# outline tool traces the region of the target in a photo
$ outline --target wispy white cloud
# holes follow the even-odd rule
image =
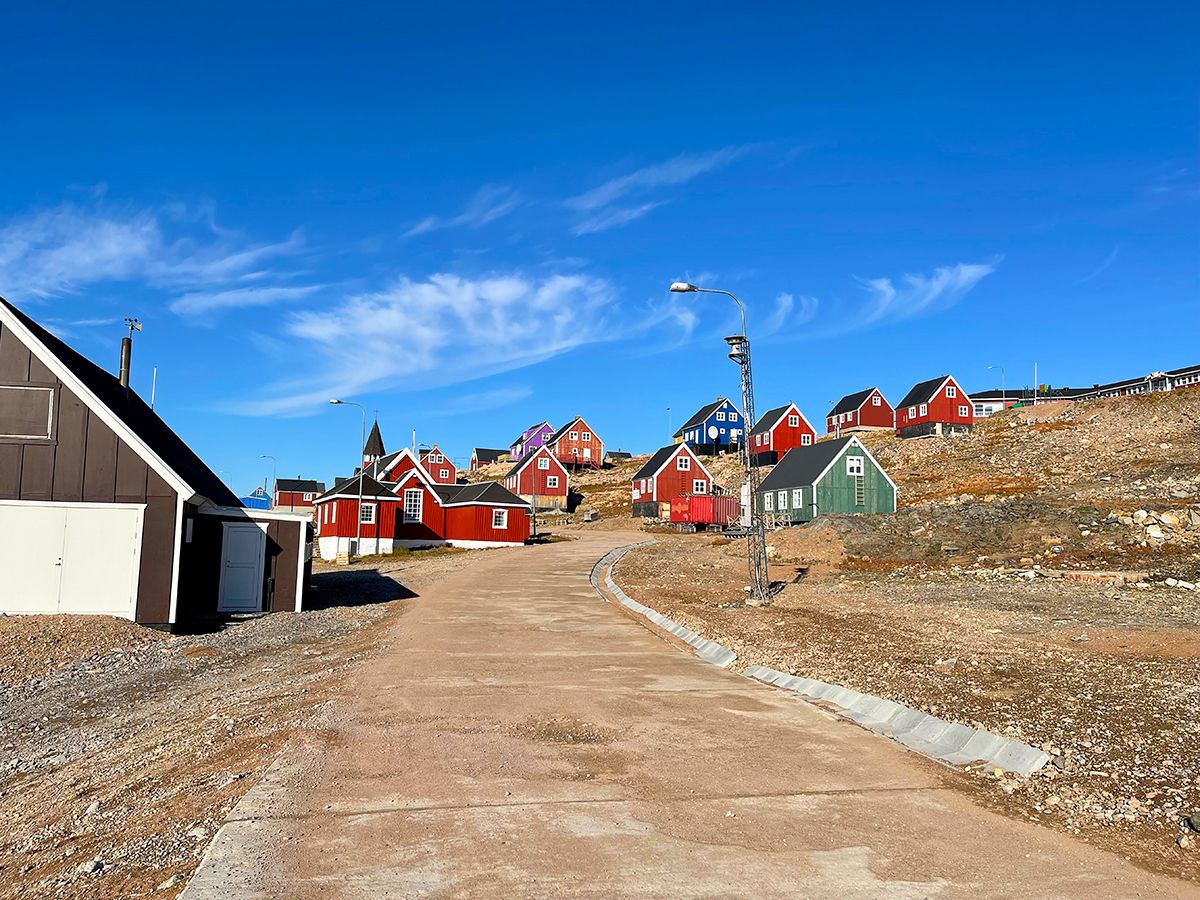
[[[521,204],[521,196],[511,188],[500,186],[484,186],[472,199],[461,213],[452,217],[428,216],[406,231],[405,237],[410,237],[447,228],[458,227],[478,228],[495,221],[511,212]]]
[[[592,216],[586,218],[571,228],[571,233],[577,235],[596,233],[619,227],[640,218],[655,209],[665,204],[665,201],[647,203],[634,207],[612,207]]]
[[[113,208],[97,203],[86,205],[68,204],[12,218],[0,226],[0,293],[19,299],[45,299],[76,294],[92,285],[137,281],[159,288],[190,291],[269,277],[264,267],[282,257],[296,255],[305,245],[299,232],[278,243],[250,243],[228,232],[188,229],[176,210]]]
[[[447,403],[441,405],[431,414],[436,417],[449,417],[481,412],[508,406],[532,395],[532,388],[528,386],[517,386],[491,390],[458,396]]]
[[[899,321],[946,309],[956,304],[981,281],[995,270],[995,263],[960,264],[937,268],[932,275],[906,274],[900,277],[898,284],[886,277],[870,279],[863,282],[869,294],[869,302],[858,323],[862,327],[885,321]]]
[[[385,290],[353,296],[323,309],[293,313],[285,322],[285,331],[301,342],[302,352],[311,353],[314,363],[302,381],[282,381],[270,387],[265,396],[236,410],[248,414],[303,414],[313,411],[330,397],[380,389],[429,388],[468,381],[524,367],[590,343],[610,340],[626,332],[610,324],[620,313],[614,288],[603,279],[577,274],[533,279],[515,272],[474,279],[452,274],[437,274],[422,282],[402,277]]]
[[[764,336],[776,333],[785,327],[794,328],[812,321],[815,317],[819,306],[818,298],[808,296],[801,296],[797,299],[790,293],[783,292],[777,296],[773,311],[764,324],[763,331]]]
[[[1089,282],[1105,272],[1115,261],[1119,255],[1120,245],[1114,247],[1111,252],[1101,264],[1089,273],[1073,282],[1071,286],[1078,286]]]
[[[199,291],[186,293],[170,303],[170,309],[177,314],[194,316],[224,309],[265,306],[304,298],[321,289],[323,285],[305,285],[301,286],[253,287],[213,291]]]
[[[569,207],[584,212],[592,211],[612,204],[628,194],[655,188],[681,184],[732,162],[747,151],[747,147],[727,147],[710,153],[698,154],[682,154],[663,162],[647,166],[608,181],[567,201]]]

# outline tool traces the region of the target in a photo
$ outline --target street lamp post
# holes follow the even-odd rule
[[[767,564],[764,522],[756,503],[759,485],[758,466],[751,455],[748,436],[756,421],[754,405],[750,343],[747,336],[744,305],[736,295],[727,291],[701,288],[690,283],[676,282],[671,284],[670,291],[682,293],[698,292],[726,295],[737,304],[741,319],[741,332],[725,339],[730,348],[729,358],[741,367],[742,417],[741,454],[744,466],[750,516],[750,533],[747,537],[747,552],[751,586],[751,596],[748,602],[752,605],[766,605],[770,600],[770,584]]]
[[[365,459],[360,460],[358,487],[358,500],[355,551],[361,557],[361,536],[363,488],[363,480],[365,473]],[[349,405],[359,407],[362,417],[360,448],[365,448],[365,408],[360,404],[350,401],[346,401],[339,399],[330,399],[330,405]]]
[[[277,461],[274,456],[266,454],[261,454],[259,459],[270,459],[272,462],[272,475],[270,491],[270,503],[272,509],[276,506],[276,499],[275,490],[277,479]]]
[[[991,365],[987,365],[988,370],[999,368],[1001,375],[1001,410],[1007,409],[1006,401],[1007,401],[1005,382],[1005,370],[1003,366]]]

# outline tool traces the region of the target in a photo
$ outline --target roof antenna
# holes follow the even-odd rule
[[[124,322],[129,330],[129,335],[122,338],[120,351],[119,370],[119,381],[122,387],[128,390],[129,386],[132,343],[133,331],[142,331],[142,325],[137,318],[125,317]]]

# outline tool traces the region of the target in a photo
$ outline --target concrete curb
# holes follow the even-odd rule
[[[610,567],[604,578],[605,587],[622,605],[646,619],[660,629],[690,645],[701,658],[721,668],[726,668],[738,658],[731,650],[688,629],[677,622],[630,598],[612,579],[612,571],[623,556],[632,549],[656,543],[653,539],[617,548],[604,556],[592,570],[591,579],[593,585],[603,597],[600,586],[600,574],[606,566]]]
[[[834,712],[870,730],[894,740],[916,751],[954,766],[981,763],[1008,771],[1028,775],[1041,769],[1050,759],[1046,753],[1031,746],[985,731],[946,721],[895,702],[817,680],[792,676],[761,665],[752,665],[743,672],[748,677],[798,694],[805,699],[833,708]]]

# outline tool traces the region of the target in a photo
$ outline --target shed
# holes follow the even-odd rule
[[[756,501],[758,510],[769,524],[779,525],[804,523],[826,513],[863,514],[891,513],[895,511],[897,490],[893,481],[856,436],[822,441],[810,446],[791,449],[760,484]]]
[[[0,298],[0,535],[0,611],[10,613],[76,613],[117,615],[143,624],[167,627],[213,614],[301,609],[308,576],[310,525],[304,517],[247,508],[172,429],[131,389]]]

